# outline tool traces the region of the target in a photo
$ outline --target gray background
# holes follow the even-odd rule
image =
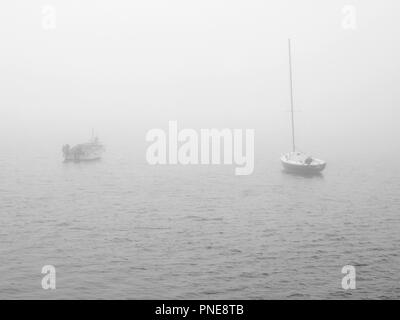
[[[281,1],[277,2],[255,1],[52,1],[10,1],[0,6],[0,298],[387,298],[398,298],[400,294],[399,245],[399,95],[399,47],[397,38],[399,5],[397,1]],[[177,120],[180,128],[250,128],[256,130],[255,171],[250,177],[237,177],[230,166],[151,167],[145,163],[146,133],[151,128],[167,128],[168,120]],[[287,53],[287,37],[292,39],[297,144],[299,148],[329,162],[323,176],[309,179],[287,175],[281,172],[279,156],[291,149]],[[90,137],[93,127],[106,146],[107,152],[101,162],[86,164],[62,164],[61,145],[83,142]],[[51,263],[57,267],[57,290],[48,292],[41,288],[41,267]],[[341,267],[353,263],[357,268],[357,289],[346,293],[341,287]],[[356,29],[343,29],[342,7],[355,4],[357,22]],[[44,30],[42,8],[48,4],[56,9],[56,28]]]

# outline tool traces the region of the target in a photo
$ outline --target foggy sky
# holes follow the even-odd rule
[[[77,143],[89,139],[92,127],[107,144],[128,143],[144,143],[145,131],[155,127],[167,128],[168,120],[177,120],[182,127],[203,128],[255,128],[257,141],[265,141],[265,148],[277,141],[283,152],[290,151],[290,140],[287,39],[291,38],[293,43],[294,91],[296,114],[296,132],[300,146],[327,153],[330,145],[345,145],[391,152],[397,147],[399,108],[399,47],[397,34],[399,29],[399,3],[395,1],[251,1],[214,0],[192,1],[185,0],[115,1],[96,0],[86,1],[31,1],[25,0],[0,4],[0,146],[5,149],[17,143],[50,144]],[[342,29],[342,7],[350,4],[356,7],[357,27],[354,31]],[[42,8],[48,4],[56,9],[56,28],[48,31],[42,28]]]

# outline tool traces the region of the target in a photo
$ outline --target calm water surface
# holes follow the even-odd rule
[[[0,298],[12,299],[23,298],[70,299],[74,298],[185,299],[257,299],[302,298],[309,299],[400,298],[400,204],[399,200],[400,170],[393,160],[379,157],[357,161],[336,155],[329,163],[323,176],[308,178],[284,174],[277,157],[257,157],[255,174],[244,177],[234,176],[232,167],[214,166],[170,166],[154,167],[111,151],[102,161],[91,163],[62,163],[58,153],[25,156],[5,155],[0,160]],[[348,293],[341,289],[342,267],[348,263],[357,267],[357,289]],[[41,287],[41,267],[50,264],[57,269],[57,289],[45,291]]]

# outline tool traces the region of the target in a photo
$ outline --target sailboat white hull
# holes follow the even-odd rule
[[[318,165],[308,165],[294,164],[286,162],[282,160],[282,164],[285,170],[288,172],[303,174],[313,174],[322,172],[325,168],[326,164]]]
[[[281,162],[285,170],[289,172],[303,174],[314,174],[322,172],[326,168],[326,163],[322,160],[310,157],[302,153],[296,152],[292,152],[287,154],[286,154],[281,157]]]

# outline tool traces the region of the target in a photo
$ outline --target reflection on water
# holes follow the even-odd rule
[[[319,172],[311,172],[307,173],[303,172],[296,172],[288,171],[284,169],[282,169],[282,173],[289,176],[299,177],[308,178],[318,178],[323,179],[323,173]]]

